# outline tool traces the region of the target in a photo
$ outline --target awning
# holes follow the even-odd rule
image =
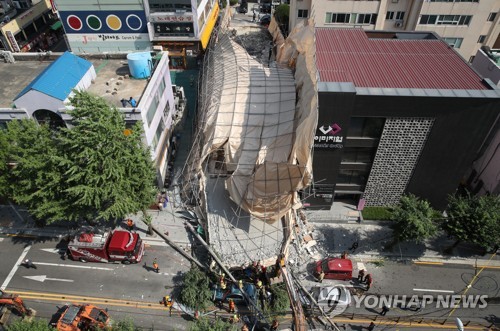
[[[56,22],[50,26],[50,29],[53,30],[57,30],[61,28],[62,26],[62,25],[61,21],[58,21]]]

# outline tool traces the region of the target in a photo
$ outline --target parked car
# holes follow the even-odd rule
[[[323,271],[325,279],[348,280],[352,280],[352,261],[348,259],[332,258],[326,258],[317,262],[315,270],[317,276]]]
[[[246,304],[247,302],[244,295],[241,291],[238,286],[232,284],[227,287],[225,291],[221,289],[219,285],[214,286],[212,291],[213,295],[213,302],[227,302],[231,299],[237,304]],[[244,283],[243,291],[255,302],[257,293],[254,285],[249,283]]]
[[[271,15],[267,15],[269,14],[262,16],[260,20],[260,24],[264,26],[268,26],[270,24],[271,20]]]

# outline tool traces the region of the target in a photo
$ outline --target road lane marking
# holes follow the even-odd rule
[[[74,280],[65,279],[51,278],[50,278],[45,275],[41,275],[37,276],[23,276],[23,278],[25,278],[33,280],[40,282],[44,282],[46,280],[56,281],[67,282],[74,282]]]
[[[61,254],[65,252],[65,250],[64,249],[54,248],[44,248],[40,249],[40,250],[51,253]]]
[[[444,263],[443,262],[439,262],[423,261],[417,261],[415,262],[414,263],[414,264],[423,265],[444,265]]]
[[[16,263],[1,286],[0,289],[1,290],[5,290],[8,285],[18,269],[20,265],[24,259],[31,247],[31,245],[28,245],[23,251],[20,256]]]
[[[447,290],[442,290],[426,289],[418,289],[414,288],[413,291],[430,292],[447,293],[455,293],[455,291]]]
[[[99,305],[105,305],[125,307],[144,308],[164,310],[168,310],[165,306],[159,303],[159,300],[155,302],[136,301],[128,300],[116,299],[102,298],[60,294],[50,293],[35,292],[31,292],[15,291],[16,294],[22,295],[22,299],[28,299],[48,301],[67,302],[69,301],[75,303],[91,303]]]
[[[32,262],[36,265],[41,265],[54,266],[61,267],[78,268],[85,269],[102,270],[111,271],[115,269],[102,267],[85,266],[79,265],[59,264],[55,263],[39,262]]]

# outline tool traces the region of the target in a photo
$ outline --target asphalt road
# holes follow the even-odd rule
[[[157,241],[146,241],[145,256],[140,264],[132,265],[92,263],[83,263],[62,258],[59,251],[65,247],[57,241],[39,240],[33,243],[30,239],[17,237],[2,237],[0,241],[0,281],[2,288],[9,292],[20,294],[27,306],[36,310],[38,317],[49,319],[66,303],[92,303],[102,308],[108,308],[111,317],[115,320],[132,318],[137,326],[159,330],[185,329],[189,322],[175,313],[171,318],[159,302],[163,296],[177,290],[184,273],[189,270],[190,265],[180,254],[171,248]],[[19,265],[24,258],[29,258],[36,265],[38,269],[27,269]],[[152,270],[151,264],[156,257],[161,268],[159,275]]]

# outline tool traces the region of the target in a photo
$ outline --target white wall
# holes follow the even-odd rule
[[[175,111],[175,107],[169,68],[168,65],[169,61],[167,52],[164,52],[162,57],[155,70],[145,90],[138,106],[141,110],[141,114],[146,141],[148,146],[151,146],[154,137],[161,120],[165,124],[165,129],[155,150],[152,150],[152,158],[156,159],[162,147],[161,142],[164,141],[165,135],[169,130],[170,128],[172,116]],[[148,126],[147,115],[150,106],[156,95],[159,97],[159,101],[156,112],[150,126]],[[159,88],[161,81],[164,77],[165,84],[165,89],[162,95],[159,95]],[[170,113],[165,117],[163,117],[163,112],[168,100],[170,107]]]

